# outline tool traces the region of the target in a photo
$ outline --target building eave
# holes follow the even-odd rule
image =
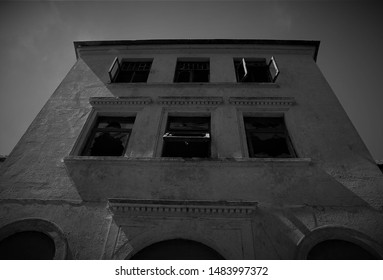
[[[146,45],[236,45],[234,44],[243,45],[268,45],[291,46],[301,46],[314,47],[315,49],[313,58],[316,62],[319,49],[320,41],[314,40],[284,40],[262,39],[161,39],[155,40],[113,40],[91,41],[74,41],[74,45],[76,54],[76,58],[78,58],[78,49],[86,47],[111,46],[123,46]]]

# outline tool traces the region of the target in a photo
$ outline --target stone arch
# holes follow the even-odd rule
[[[172,233],[166,232],[162,232],[154,231],[150,230],[129,241],[124,243],[114,254],[112,258],[120,260],[126,259],[130,259],[137,253],[145,248],[157,243],[169,240],[179,239],[188,240],[203,244],[205,246],[210,248],[216,252],[224,259],[239,259],[239,257],[234,256],[230,256],[228,252],[217,246],[214,241],[208,238],[199,235],[194,232]]]
[[[355,230],[344,227],[332,226],[324,226],[315,229],[299,241],[295,257],[297,259],[309,259],[314,257],[318,257],[325,260],[325,251],[322,256],[317,254],[322,250],[329,252],[329,250],[333,250],[334,254],[331,256],[334,258],[346,259],[345,255],[339,254],[338,255],[336,250],[345,250],[351,253],[351,257],[356,258],[358,253],[361,258],[368,259],[382,259],[383,254],[383,250],[380,245],[365,234]]]
[[[56,260],[65,259],[67,255],[68,248],[66,239],[62,231],[55,223],[39,218],[27,218],[10,223],[0,228],[0,246],[3,246],[4,250],[12,244],[17,244],[20,242],[19,246],[23,246],[23,242],[29,242],[26,240],[34,240],[46,246],[48,251],[52,249],[47,247],[53,246],[53,250],[51,258]],[[6,252],[5,255],[0,257],[6,258]],[[22,252],[20,252],[20,257],[22,257]],[[32,258],[34,257],[29,254]]]
[[[169,239],[152,244],[135,253],[130,259],[139,260],[151,259],[158,260],[169,260],[173,259],[180,260],[201,260],[205,259],[214,260],[220,260],[224,259],[219,253],[210,247],[200,242],[195,241],[187,239]]]

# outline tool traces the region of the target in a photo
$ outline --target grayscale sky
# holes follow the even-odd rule
[[[49,1],[0,2],[0,154],[8,155],[48,99],[75,62],[75,55],[73,41],[90,40],[178,39],[278,39],[321,40],[317,63],[374,158],[383,160],[383,94],[380,83],[383,79],[383,30],[382,1],[361,0],[357,1],[323,1],[319,0],[303,1],[179,1]]]

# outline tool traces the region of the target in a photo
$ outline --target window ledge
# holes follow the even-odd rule
[[[312,161],[311,158],[245,158],[241,159],[238,159],[238,161],[243,161],[260,162],[310,162]]]
[[[159,87],[164,87],[169,88],[167,87],[180,88],[190,87],[192,88],[197,87],[201,87],[201,86],[210,88],[219,87],[224,86],[222,87],[239,88],[280,88],[280,85],[276,83],[248,83],[226,82],[220,82],[198,83],[166,83],[168,82],[160,83],[155,82],[151,83],[108,83],[106,87],[113,88],[135,88],[140,87],[144,88]]]
[[[103,157],[95,156],[66,156],[62,161],[66,163],[74,162],[78,162],[111,163],[121,164],[126,163],[155,163],[168,164],[184,162],[184,163],[197,164],[228,164],[232,163],[237,164],[268,164],[266,163],[275,164],[285,164],[289,165],[304,164],[308,164],[312,162],[312,158],[192,158],[170,157],[148,158],[117,157],[107,156]]]

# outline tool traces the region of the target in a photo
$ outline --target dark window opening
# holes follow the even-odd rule
[[[110,68],[109,73],[110,81],[114,83],[143,83],[147,82],[152,63],[152,61],[125,61],[119,62],[117,57],[112,64]]]
[[[174,80],[175,83],[188,83],[192,82],[203,83],[209,82],[209,76],[210,70],[209,65],[209,61],[200,62],[192,61],[186,62],[188,61],[178,61],[176,66],[176,70]]]
[[[53,239],[47,235],[41,232],[33,231],[22,231],[24,232],[19,232],[7,237],[0,241],[0,260],[51,260],[55,257],[55,245]]]
[[[235,59],[234,63],[236,74],[237,82],[248,83],[271,83],[275,82],[279,74],[279,69],[273,56],[268,64],[265,59]]]
[[[133,260],[223,260],[224,258],[217,252],[211,248],[201,243],[189,240],[177,239],[169,240],[156,243],[147,247],[140,251],[131,258]]]
[[[245,117],[244,119],[248,148],[250,157],[259,158],[291,158],[296,156],[287,132],[283,117]]]
[[[129,139],[135,118],[133,117],[99,117],[97,120],[82,154],[84,156],[123,156],[126,149],[127,145]]]
[[[166,132],[163,137],[164,145],[162,155],[164,157],[178,157],[193,158],[191,157],[205,158],[210,157],[210,117],[169,117],[167,125]]]
[[[353,243],[347,241],[341,240],[327,240],[322,242],[321,242],[316,245],[312,248],[308,254],[307,259],[310,260],[375,260],[379,258],[365,249]]]
[[[383,173],[383,163],[378,163],[377,165],[381,172]]]

